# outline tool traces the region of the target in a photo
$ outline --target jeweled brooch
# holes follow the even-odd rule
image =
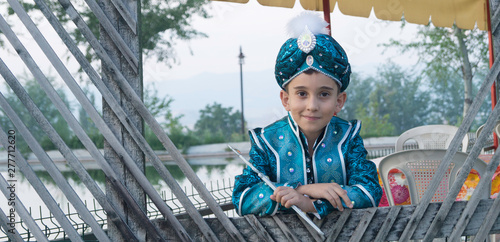
[[[308,53],[313,50],[316,44],[316,38],[314,34],[309,30],[307,26],[305,26],[305,29],[297,39],[298,48],[304,52],[304,53]]]

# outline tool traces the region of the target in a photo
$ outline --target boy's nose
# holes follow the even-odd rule
[[[318,100],[315,98],[312,97],[308,99],[307,108],[307,109],[311,111],[315,111],[318,110]]]

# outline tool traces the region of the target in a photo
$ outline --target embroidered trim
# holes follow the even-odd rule
[[[267,140],[264,135],[265,130],[263,129],[261,133],[261,136],[264,141],[265,142],[267,147],[272,151],[275,156],[276,160],[276,168],[277,168],[276,172],[277,176],[277,182],[280,183],[280,159],[278,154],[276,150],[273,149],[273,148]]]
[[[356,134],[358,133],[361,126],[361,121],[357,121],[355,130],[354,130],[353,134],[350,139],[351,141],[355,135]]]
[[[352,129],[352,125],[349,121],[349,127],[347,131],[341,141],[339,142],[338,147],[338,151],[340,155],[340,158],[342,165],[343,174],[344,184],[347,184],[347,175],[346,171],[345,164],[344,156],[342,155],[342,151],[341,149],[342,145],[345,141],[347,138],[349,134],[351,129]]]
[[[250,187],[247,187],[242,193],[240,197],[238,212],[239,215],[242,216],[242,212],[241,210],[242,206],[243,198],[247,191],[250,190]]]
[[[259,141],[257,136],[254,130],[250,130],[250,132],[257,146],[262,150],[263,150],[263,148]]]
[[[308,184],[307,181],[307,176],[306,167],[307,167],[305,154],[304,145],[301,140],[300,136],[300,132],[298,126],[299,125],[295,126],[292,127],[296,127],[297,130],[293,130],[296,138],[299,144],[302,151],[302,160],[304,169],[303,170],[303,178],[304,184]],[[289,117],[289,121],[288,119],[290,125],[296,124],[296,123],[293,119],[293,118],[290,113]],[[293,124],[291,123],[293,120]]]
[[[364,193],[367,195],[372,203],[373,207],[376,207],[376,204],[373,197],[372,196],[368,191],[368,190],[363,187],[363,186],[359,184],[355,184],[357,185],[353,185],[359,188]]]
[[[313,171],[315,183],[318,183],[318,177],[316,165],[315,155],[320,145],[326,137],[328,133],[328,130],[330,126],[330,121],[325,128],[324,134],[322,138],[316,146],[313,152],[312,157],[312,161]]]

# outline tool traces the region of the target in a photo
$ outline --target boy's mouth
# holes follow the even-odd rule
[[[320,119],[319,117],[312,116],[308,116],[305,115],[302,117],[308,120],[313,121]]]

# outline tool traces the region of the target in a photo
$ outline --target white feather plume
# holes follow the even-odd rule
[[[286,27],[287,33],[291,38],[298,38],[305,29],[306,25],[310,31],[315,35],[320,34],[328,34],[329,32],[327,28],[328,24],[321,16],[312,11],[305,11],[290,20]]]

